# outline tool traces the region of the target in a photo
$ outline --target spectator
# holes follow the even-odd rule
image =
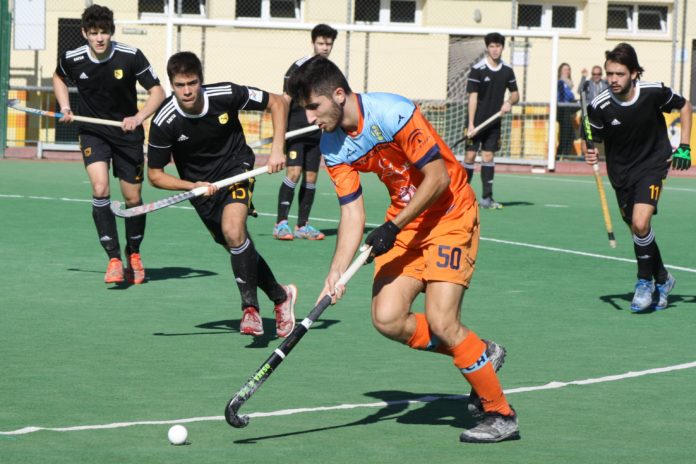
[[[573,86],[571,75],[571,66],[567,63],[562,63],[558,69],[557,100],[558,105],[557,110],[557,120],[559,124],[559,143],[557,151],[558,155],[569,155],[574,154],[574,150],[573,143],[575,138],[574,133],[573,122],[574,114],[578,109],[572,106],[563,104],[576,102],[575,96],[572,90]]]
[[[582,71],[582,76],[577,89],[578,95],[583,91],[585,83],[588,82],[586,97],[588,103],[592,101],[598,95],[609,87],[607,80],[602,78],[603,70],[601,66],[597,65],[592,67],[591,76],[589,80],[587,78],[588,73],[586,67]]]

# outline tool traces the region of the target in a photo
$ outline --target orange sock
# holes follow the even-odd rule
[[[412,336],[407,342],[407,345],[412,348],[417,350],[432,351],[451,356],[453,355],[450,349],[443,344],[435,337],[431,333],[425,315],[421,313],[413,313],[416,320],[416,327]]]
[[[459,344],[452,349],[455,364],[480,397],[485,412],[497,412],[504,415],[509,415],[513,413],[505,397],[500,383],[494,370],[485,353],[486,345],[473,331],[469,331],[467,337]]]

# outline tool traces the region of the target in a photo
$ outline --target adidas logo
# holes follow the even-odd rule
[[[107,242],[113,240],[110,236],[106,235],[103,236],[99,238],[100,242]]]
[[[636,258],[644,260],[651,258],[651,255],[647,254],[639,256]]]
[[[177,140],[177,141],[181,142],[185,141],[189,139],[186,135],[182,134]]]
[[[491,79],[487,76],[484,78],[484,82],[491,81]]]
[[[83,71],[79,77],[79,79],[88,79],[88,77]]]
[[[247,282],[242,279],[238,277],[234,279],[236,280],[235,281],[241,284],[247,284],[245,283]]]
[[[621,122],[616,119],[613,119],[611,123],[612,127],[613,126],[621,125]]]

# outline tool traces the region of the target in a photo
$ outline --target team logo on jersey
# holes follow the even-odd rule
[[[85,158],[88,158],[92,153],[92,149],[91,147],[87,147],[83,149],[83,153]]]
[[[298,154],[297,151],[291,151],[288,153],[288,157],[293,160],[295,160],[296,159]]]
[[[384,137],[382,132],[380,128],[376,125],[372,125],[371,128],[371,133],[376,137],[378,141],[384,141]]]
[[[611,121],[611,125],[614,126],[622,125],[621,124],[621,122],[616,119],[614,119]]]
[[[123,78],[123,70],[121,69],[117,69],[115,70],[114,71],[114,77],[119,80]]]
[[[220,124],[225,125],[229,120],[229,118],[228,113],[224,113],[218,116],[218,118]]]

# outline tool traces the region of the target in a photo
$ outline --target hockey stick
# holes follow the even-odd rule
[[[460,139],[455,142],[450,148],[452,149],[456,147],[466,140],[470,139],[474,136],[479,132],[491,124],[499,118],[502,117],[502,111],[499,111],[490,117],[474,128],[471,134],[467,133],[467,128],[464,129],[464,136]]]
[[[41,116],[51,117],[59,119],[65,116],[64,113],[41,110],[41,109],[25,107],[18,104],[20,100],[16,99],[12,99],[7,102],[8,107],[24,112]],[[118,127],[121,127],[122,123],[121,121],[108,120],[83,116],[73,115],[73,119],[74,121]]]
[[[121,209],[121,202],[115,200],[111,202],[111,210],[117,216],[127,218],[141,215],[174,205],[175,204],[197,197],[206,193],[208,189],[208,186],[195,188],[189,191],[176,194],[169,197],[127,209]],[[229,186],[267,172],[267,167],[264,166],[250,171],[212,183],[220,188]],[[318,130],[317,126],[313,125],[285,133],[285,139]],[[271,143],[273,139],[269,137],[250,144],[250,148],[257,148],[266,144]]]
[[[607,232],[610,247],[616,248],[616,243],[611,218],[609,212],[606,195],[599,167],[599,161],[592,165],[600,200],[600,204]],[[581,102],[581,114],[583,129],[583,135],[588,149],[594,148],[590,124],[587,114],[586,92],[589,86],[589,81],[586,81],[582,92],[580,92]]]
[[[325,295],[302,322],[296,326],[292,332],[271,355],[233,397],[228,403],[225,409],[225,419],[232,426],[236,428],[242,428],[248,425],[250,418],[246,415],[242,416],[238,414],[240,408],[261,386],[282,362],[331,302],[331,295]],[[365,245],[360,249],[360,253],[354,260],[337,282],[337,285],[345,285],[364,263],[370,254],[371,247]]]

